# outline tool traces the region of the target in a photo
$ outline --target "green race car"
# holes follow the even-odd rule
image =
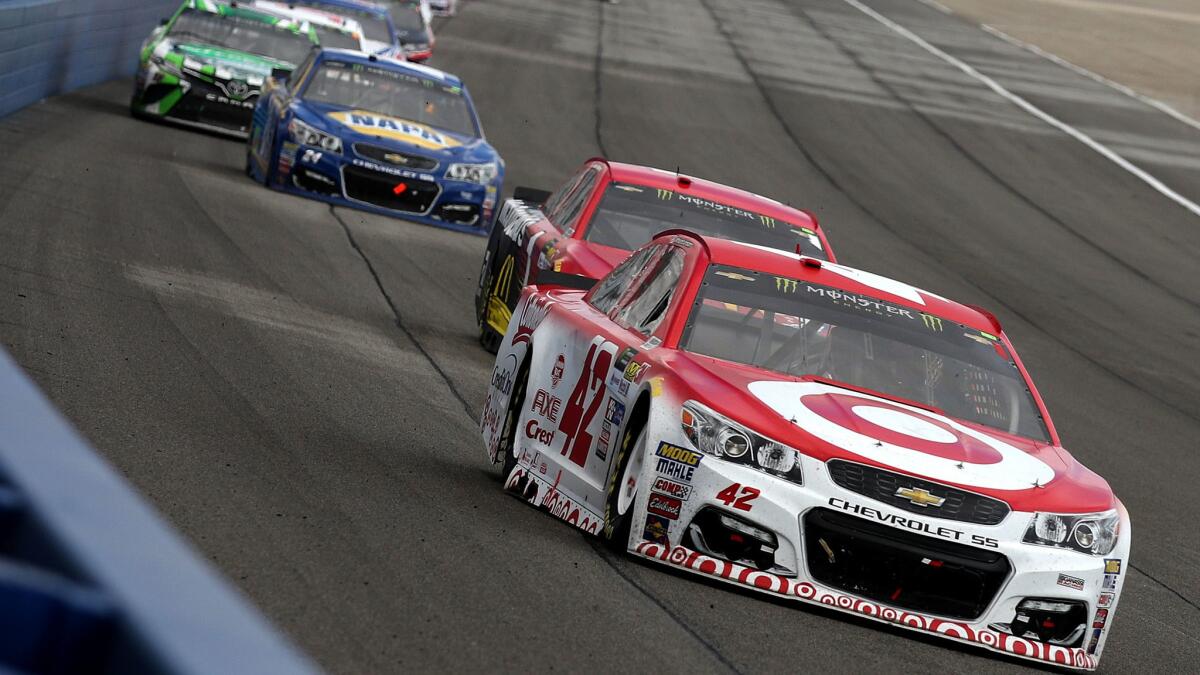
[[[130,111],[136,116],[168,119],[178,123],[242,137],[246,136],[263,82],[274,69],[292,70],[318,42],[317,33],[310,24],[215,0],[187,0],[173,16],[153,31],[142,47]]]

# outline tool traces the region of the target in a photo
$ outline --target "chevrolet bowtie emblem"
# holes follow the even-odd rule
[[[390,163],[397,164],[406,165],[408,162],[407,158],[403,155],[394,153],[389,153],[384,155],[384,159]]]
[[[905,498],[915,505],[923,507],[933,506],[934,507],[939,507],[945,502],[945,498],[934,495],[928,491],[920,488],[914,488],[900,487],[895,491],[895,496]]]

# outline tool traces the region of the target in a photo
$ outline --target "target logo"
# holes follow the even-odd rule
[[[1019,490],[1050,483],[1055,477],[1055,471],[1044,462],[1009,443],[971,428],[939,414],[872,396],[813,382],[760,381],[749,384],[750,392],[774,410],[806,431],[835,446],[875,462],[936,480],[987,489]]]

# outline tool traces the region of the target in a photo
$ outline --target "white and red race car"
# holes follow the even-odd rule
[[[1131,531],[1127,513],[1106,482],[1068,455],[1033,384],[996,319],[988,313],[874,274],[788,252],[673,230],[660,234],[588,290],[526,287],[499,349],[480,423],[489,459],[503,464],[504,489],[626,552],[769,594],[809,602],[1021,657],[1090,671],[1098,664],[1127,573]]]

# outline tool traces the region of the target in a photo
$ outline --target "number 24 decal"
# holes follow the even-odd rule
[[[761,491],[756,488],[748,486],[744,486],[738,483],[734,483],[718,493],[716,499],[733,508],[749,512],[754,506],[750,503],[761,495]]]

